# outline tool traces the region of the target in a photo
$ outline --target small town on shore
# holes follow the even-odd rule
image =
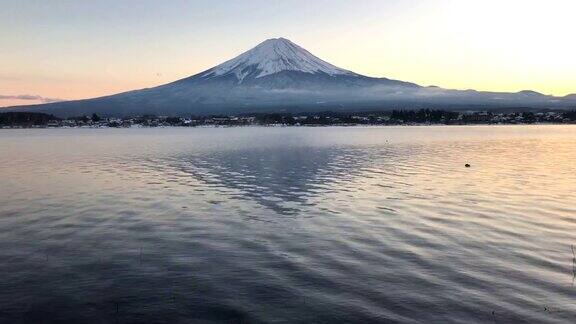
[[[112,117],[101,117],[96,114],[66,118],[59,118],[49,114],[30,112],[8,112],[0,113],[0,128],[111,128],[134,127],[207,127],[248,126],[347,126],[370,125],[475,125],[486,124],[490,125],[505,124],[576,124],[576,110],[558,111],[495,112],[491,111],[459,112],[441,110],[421,109],[419,110],[400,110],[373,112],[360,112],[350,113],[338,112],[302,113],[298,114],[280,113],[269,113],[247,114],[232,116],[220,115],[179,117],[146,115],[120,118]]]

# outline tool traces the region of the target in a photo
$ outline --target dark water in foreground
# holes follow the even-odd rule
[[[571,244],[576,244],[576,126],[523,126],[513,127],[264,128],[200,129],[104,129],[2,130],[0,138],[0,323],[369,323],[573,323],[576,319],[576,291]]]

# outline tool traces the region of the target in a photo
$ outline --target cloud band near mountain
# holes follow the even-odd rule
[[[0,100],[24,100],[39,101],[43,103],[47,103],[64,101],[64,99],[43,97],[38,95],[0,95]]]

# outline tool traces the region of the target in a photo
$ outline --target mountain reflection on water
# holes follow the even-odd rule
[[[209,187],[222,189],[232,199],[242,199],[252,201],[271,209],[279,214],[292,215],[298,214],[303,206],[313,204],[313,198],[332,191],[331,187],[351,181],[355,176],[360,175],[362,166],[369,163],[369,153],[365,150],[358,150],[334,147],[334,148],[286,147],[280,146],[274,148],[237,150],[214,152],[198,156],[194,155],[183,155],[175,157],[166,163],[165,167],[177,169],[184,176],[191,176]]]
[[[496,127],[277,128],[92,130],[88,129],[0,130],[0,231],[0,323],[54,323],[73,322],[238,323],[431,322],[442,323],[569,323],[576,315],[572,244],[576,244],[576,164],[576,128],[568,126]]]

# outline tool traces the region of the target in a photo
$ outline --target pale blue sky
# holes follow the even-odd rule
[[[515,91],[527,88],[560,95],[576,91],[576,53],[572,35],[576,27],[572,16],[576,6],[572,0],[509,0],[505,1],[447,0],[271,1],[249,0],[240,1],[64,0],[0,0],[0,95],[30,94],[71,99],[96,96],[160,84],[199,72],[234,56],[271,37],[286,37],[335,65],[371,76],[384,76],[428,85],[432,84],[454,88]]]

